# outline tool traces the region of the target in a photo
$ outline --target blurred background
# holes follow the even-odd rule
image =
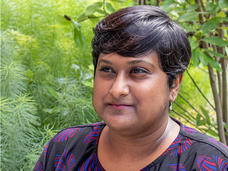
[[[192,58],[188,69],[185,73],[179,96],[175,102],[170,115],[180,120],[185,124],[195,128],[209,135],[226,144],[228,140],[227,87],[227,70],[228,48],[227,34],[228,26],[228,2],[223,0],[95,0],[0,0],[1,12],[0,31],[1,43],[1,62],[0,69],[1,79],[0,88],[1,92],[0,113],[1,125],[0,134],[0,171],[32,170],[47,141],[61,129],[80,124],[91,123],[100,121],[93,108],[91,101],[93,82],[93,69],[91,51],[91,42],[93,35],[93,29],[98,21],[118,9],[135,5],[148,5],[159,6],[169,14],[171,18],[181,25],[187,33],[192,46]]]

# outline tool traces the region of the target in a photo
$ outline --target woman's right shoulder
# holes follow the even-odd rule
[[[73,155],[73,154],[77,154],[79,158],[79,156],[84,154],[88,152],[88,149],[91,149],[91,147],[95,149],[99,139],[100,134],[106,123],[102,122],[97,123],[80,125],[67,128],[60,131],[50,140],[49,141],[45,147],[34,169],[35,170],[39,170],[41,169],[36,169],[42,166],[43,169],[49,167],[54,167],[49,169],[53,170],[56,164],[55,161],[60,157],[66,156],[70,154]]]
[[[70,145],[71,143],[75,143],[78,141],[85,141],[83,140],[87,138],[86,137],[94,134],[95,133],[99,133],[99,129],[100,130],[105,126],[104,122],[97,122],[99,123],[87,124],[79,125],[71,127],[64,129],[63,129],[56,134],[49,142],[49,144],[51,143],[56,144],[61,143],[59,144],[63,144]]]

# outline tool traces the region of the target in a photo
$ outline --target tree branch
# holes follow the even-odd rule
[[[226,58],[224,58],[221,60],[222,70],[222,87],[223,93],[222,104],[223,112],[224,120],[228,125],[228,119],[227,104],[227,70],[226,72],[227,66],[227,62]]]
[[[186,0],[187,3],[190,4],[192,4],[188,1],[190,0]]]
[[[225,57],[221,60],[222,72],[222,95],[223,93],[222,100],[222,106],[223,118],[225,123],[228,124],[228,118],[227,99],[228,94],[227,93],[227,70],[226,72],[227,66],[227,61]],[[226,142],[228,142],[228,135],[225,135],[226,139]],[[225,131],[228,132],[228,130],[226,127]]]
[[[211,86],[214,99],[216,108],[216,113],[218,126],[218,130],[220,141],[225,144],[226,144],[226,140],[224,130],[223,124],[222,109],[220,99],[217,92],[216,82],[216,78],[212,67],[211,67],[209,63],[208,66],[209,74],[210,78],[210,82]]]
[[[191,119],[195,120],[195,116],[194,118],[193,115],[190,113],[179,104],[178,102],[174,101],[173,103],[179,107],[181,109],[187,114],[188,114],[189,118],[193,118]]]
[[[201,9],[201,5],[200,0],[195,0],[195,3],[199,5],[199,6],[196,10],[197,12],[201,12],[202,10]],[[203,25],[204,21],[202,13],[199,13],[199,21],[201,25],[202,23]]]
[[[194,85],[203,97],[214,110],[215,110],[215,108],[210,102],[201,90],[198,86],[195,81],[192,77],[188,71],[187,69],[186,71],[188,75],[192,81]]]
[[[206,12],[206,10],[202,0],[200,0],[200,4],[198,5],[200,5],[202,10],[200,10]],[[210,18],[210,14],[205,13],[205,16],[208,20]]]
[[[217,70],[216,72],[218,80],[218,84],[219,94],[219,96],[222,103],[222,95],[223,97],[222,90],[222,81],[220,72]]]
[[[221,101],[218,94],[216,84],[216,78],[214,74],[213,68],[208,63],[208,69],[209,73],[210,81],[211,86],[214,99],[215,104],[215,108],[217,120],[218,126],[218,130],[220,141],[226,144],[226,140],[224,130],[223,121],[223,117]],[[203,24],[204,22],[203,16],[200,12],[199,15],[199,20],[200,24]],[[195,11],[202,12],[201,8],[200,7],[201,4],[200,3],[201,0],[195,0],[196,3],[199,4],[199,8]],[[207,49],[208,48],[208,44],[204,42],[201,42],[203,48]]]
[[[183,118],[183,114],[181,114],[174,110],[171,111],[173,112],[179,116],[184,119],[189,123],[192,125],[195,125],[195,123],[190,120],[186,118]]]
[[[182,98],[194,111],[203,117],[205,116],[202,115],[201,114],[190,102],[179,93],[178,96]]]
[[[222,95],[223,97],[222,90],[222,81],[220,72],[217,70],[216,73],[217,73],[218,81],[219,95],[221,101],[222,103]],[[218,52],[217,47],[214,45],[212,45],[214,51],[217,52]],[[218,61],[216,58],[215,56],[216,61]],[[212,36],[211,34],[210,36]]]
[[[228,124],[228,117],[227,100],[228,96],[227,91],[227,60],[225,56],[226,56],[224,47],[218,47],[218,52],[224,55],[224,59],[223,57],[220,61],[222,70],[222,81],[221,79],[222,85],[221,84],[222,91],[221,89],[222,93],[222,101],[221,99],[222,107],[223,119],[226,124]],[[224,33],[222,29],[217,29],[218,33],[220,38],[224,39]],[[228,142],[228,135],[224,136],[226,137],[226,142]],[[228,129],[224,129],[226,130],[227,133],[228,131]],[[223,26],[221,23],[220,26]]]

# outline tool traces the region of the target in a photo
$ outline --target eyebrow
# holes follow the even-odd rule
[[[113,63],[109,61],[104,59],[100,59],[98,63],[98,65],[103,62],[104,63],[108,64],[112,64]]]
[[[127,62],[131,65],[132,65],[140,63],[144,63],[150,65],[153,69],[155,66],[153,64],[143,60],[134,60],[129,62]]]
[[[144,63],[150,65],[153,69],[155,66],[151,63],[147,62],[143,60],[132,60],[134,61],[129,61],[128,64],[132,65],[140,63]],[[104,59],[100,59],[102,60],[99,60],[98,65],[101,63],[103,63],[110,64],[111,66],[112,62]]]

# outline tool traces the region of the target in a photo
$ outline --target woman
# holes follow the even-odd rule
[[[228,148],[211,138],[198,132],[194,129],[185,126],[178,121],[169,117],[169,109],[177,96],[182,79],[183,73],[187,68],[191,55],[191,49],[186,34],[176,23],[171,20],[167,14],[157,7],[147,6],[138,6],[123,9],[112,14],[98,23],[94,30],[95,36],[92,43],[93,49],[93,60],[95,69],[94,80],[93,105],[97,113],[105,122],[88,125],[75,126],[61,131],[49,141],[34,169],[35,170],[105,170],[112,171],[165,170],[228,170]]]

